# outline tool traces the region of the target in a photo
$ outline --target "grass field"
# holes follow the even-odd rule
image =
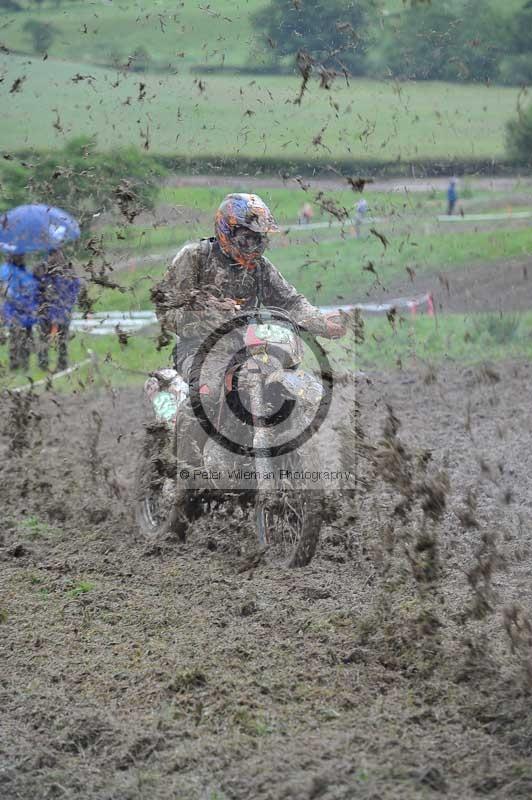
[[[462,315],[451,314],[434,317],[405,315],[399,317],[393,329],[385,318],[369,318],[365,320],[365,342],[357,345],[350,334],[340,341],[328,342],[322,340],[333,368],[339,371],[352,370],[408,369],[415,365],[437,366],[447,361],[471,364],[489,360],[497,361],[509,358],[532,358],[532,312],[501,315],[497,314]],[[82,362],[92,356],[92,362],[67,376],[52,382],[55,391],[77,392],[87,389],[141,384],[150,371],[170,364],[170,346],[157,352],[155,335],[132,335],[125,346],[121,346],[116,336],[92,336],[77,333],[70,345],[71,363]],[[29,378],[34,381],[42,381],[46,376],[36,365],[32,356],[29,372],[5,373],[0,377],[3,387],[8,389],[24,385]],[[0,364],[7,364],[6,345],[0,347]],[[47,391],[46,385],[36,386],[38,392]]]
[[[315,304],[364,302],[388,287],[406,280],[408,270],[418,274],[458,273],[472,265],[516,259],[525,263],[532,253],[532,227],[473,229],[458,225],[449,228],[435,219],[442,202],[441,193],[367,192],[372,214],[381,215],[375,229],[386,236],[386,246],[366,229],[365,238],[353,239],[350,226],[297,231],[276,237],[268,256],[287,278]],[[530,313],[503,315],[439,315],[435,319],[406,317],[393,331],[384,319],[367,318],[365,344],[355,349],[352,341],[328,344],[337,363],[343,368],[393,367],[399,360],[405,366],[413,360],[435,362],[449,359],[469,361],[529,354],[532,347]],[[120,230],[121,241],[116,239],[117,228],[109,227],[103,230],[109,250],[108,258],[132,256],[131,264],[109,275],[123,290],[90,286],[95,311],[151,309],[150,291],[181,244],[210,232],[210,214],[230,187],[163,186],[158,203],[183,210],[182,225],[130,225]],[[169,350],[157,353],[155,331],[145,335],[131,337],[126,347],[121,347],[116,337],[77,335],[72,344],[72,358],[75,362],[87,357],[87,347],[98,354],[98,368],[86,367],[58,384],[74,391],[80,382],[96,386],[108,382],[121,384],[139,381],[146,372],[167,360]],[[261,194],[274,210],[280,222],[293,221],[302,200],[308,196],[302,189],[284,188],[261,189]],[[491,192],[474,190],[464,202],[472,205],[490,202],[504,208],[511,204],[512,191]],[[357,195],[348,190],[326,192],[337,204],[351,209]],[[2,376],[6,385],[19,384],[22,376]],[[145,252],[161,254],[148,262],[140,260]],[[33,369],[31,378],[42,379],[45,375]],[[0,362],[5,363],[5,347],[0,353]],[[517,185],[518,197],[523,191]]]
[[[374,235],[362,240],[349,239],[343,242],[322,242],[308,246],[301,245],[276,251],[275,256],[276,264],[283,273],[291,278],[312,301],[325,304],[363,298],[378,281],[385,286],[389,282],[405,276],[407,267],[416,271],[432,271],[456,269],[476,261],[485,261],[529,255],[532,251],[532,228],[522,230],[458,234],[453,237],[444,232],[433,236],[398,237],[390,240],[386,249]],[[367,270],[371,262],[372,270]]]
[[[126,253],[134,257],[145,252],[155,252],[170,249],[187,240],[211,234],[213,212],[227,194],[233,191],[250,191],[254,188],[252,179],[243,180],[240,186],[211,188],[207,187],[166,187],[161,190],[159,200],[163,205],[182,213],[184,218],[183,223],[175,225],[158,223],[129,225],[105,225],[103,233],[107,247],[121,256]],[[320,205],[316,198],[317,192],[305,192],[300,189],[261,189],[261,197],[267,204],[282,227],[298,223],[298,212],[304,202],[308,200],[313,204],[314,213],[313,222],[325,226],[318,230],[312,227],[300,229],[296,235],[302,239],[340,237],[339,220]],[[371,210],[371,219],[386,220],[390,222],[407,220],[415,215],[416,223],[423,219],[433,221],[442,206],[442,198],[435,193],[418,193],[414,195],[397,194],[385,194],[371,191],[363,193]],[[354,207],[360,196],[349,190],[326,193],[326,198],[332,200],[340,211],[344,211],[348,220],[354,216]],[[329,230],[327,223],[333,225]],[[284,235],[281,240],[286,244]],[[164,209],[160,214],[164,218]]]
[[[289,161],[293,159],[351,159],[356,162],[439,159],[502,159],[504,155],[505,121],[515,113],[518,89],[472,85],[426,84],[398,84],[364,80],[335,83],[330,93],[311,83],[300,105],[294,105],[301,83],[295,78],[277,76],[254,79],[215,75],[204,77],[200,83],[187,74],[138,76],[72,63],[4,55],[0,60],[1,88],[10,113],[3,120],[3,147],[7,150],[62,148],[66,140],[81,134],[95,135],[100,149],[132,144],[153,153],[190,158],[268,158]]]
[[[459,362],[465,365],[490,360],[494,361],[517,357],[531,358],[532,352],[532,313],[520,313],[505,314],[488,313],[473,315],[446,314],[435,317],[423,316],[413,318],[408,314],[400,317],[394,328],[383,318],[370,318],[365,320],[365,342],[357,346],[347,341],[329,343],[327,347],[331,355],[331,362],[339,369],[369,369],[408,368],[415,364],[439,365],[446,361]]]
[[[128,257],[134,261],[145,253],[170,252],[185,241],[211,234],[213,213],[227,193],[257,191],[272,211],[289,242],[340,239],[353,234],[351,223],[344,223],[344,232],[340,228],[340,221],[329,210],[328,203],[332,202],[339,213],[343,212],[348,220],[353,218],[360,193],[347,189],[321,192],[318,185],[311,186],[304,183],[296,188],[293,181],[280,188],[262,186],[257,190],[253,175],[233,179],[231,183],[213,186],[163,185],[155,202],[156,212],[135,224],[109,224],[97,229],[98,235],[103,235],[111,261]],[[464,232],[464,222],[459,216],[451,231],[448,224],[439,224],[437,218],[445,209],[445,192],[441,189],[426,191],[405,191],[399,181],[397,188],[385,192],[372,190],[372,183],[367,184],[363,192],[369,208],[367,222],[377,226],[386,233],[406,237],[410,234],[424,235],[449,232],[453,235]],[[524,205],[530,193],[525,182],[516,181],[512,190],[474,189],[465,180],[460,186],[459,208],[466,214],[488,214],[487,220],[475,222],[475,231],[496,230],[508,226],[508,219],[492,220],[488,215],[493,212],[505,215],[522,210],[531,212],[530,204]],[[301,227],[297,231],[287,229],[297,223],[299,210],[305,201],[311,201],[314,213],[313,222],[321,227]],[[274,247],[279,242],[287,246],[285,235],[272,238]]]
[[[116,335],[102,336],[93,336],[79,333],[72,337],[69,348],[70,364],[77,364],[91,359],[91,363],[86,364],[70,374],[53,382],[54,389],[71,392],[100,387],[136,384],[144,380],[149,371],[165,365],[169,358],[169,348],[159,353],[156,348],[156,336],[139,335],[130,337],[126,346],[121,345]],[[7,371],[7,347],[4,343],[0,348],[0,362],[2,369],[0,381],[4,389],[9,389],[23,385],[30,379],[34,381],[43,381],[48,374],[38,368],[35,355],[30,356],[30,366],[27,372],[21,370],[11,373]],[[50,363],[53,370],[55,356],[52,347],[50,353]],[[41,386],[38,390],[46,392],[46,386]]]
[[[451,236],[447,231],[427,236],[420,235],[390,238],[386,249],[374,235],[360,240],[350,238],[327,241],[312,240],[305,244],[279,246],[269,252],[271,259],[284,275],[313,302],[327,304],[361,301],[376,287],[407,277],[406,268],[419,272],[459,269],[472,263],[529,256],[532,252],[532,227],[522,229],[455,233]],[[159,261],[121,272],[113,277],[126,291],[120,292],[114,289],[98,290],[96,310],[111,309],[124,310],[145,309],[151,306],[149,294],[151,286],[162,274],[171,259],[162,257]],[[178,236],[182,229],[178,229],[172,240],[172,228],[161,228],[165,244],[174,246],[175,252],[184,241]]]

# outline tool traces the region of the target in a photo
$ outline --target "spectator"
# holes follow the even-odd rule
[[[33,345],[32,328],[36,321],[39,301],[39,287],[38,282],[34,275],[26,269],[24,255],[11,255],[5,263],[0,266],[0,282],[2,286],[1,294],[5,300],[2,305],[1,315],[4,323],[9,331],[9,370],[15,370],[21,368],[27,371],[29,364],[29,358]]]
[[[356,212],[355,217],[355,234],[356,238],[360,238],[362,225],[364,223],[366,215],[368,210],[368,206],[367,202],[365,198],[361,198],[357,203],[355,208]]]
[[[312,205],[307,201],[302,207],[299,212],[298,221],[299,224],[308,224],[312,221],[313,215],[313,209]]]
[[[49,348],[55,337],[57,344],[57,370],[62,371],[68,367],[68,347],[69,329],[72,312],[80,290],[81,282],[75,273],[71,262],[67,260],[60,248],[50,252],[47,259],[39,264],[35,271],[39,281],[39,297],[38,320],[39,330],[38,353],[38,362],[41,369],[48,370],[49,364]]]
[[[448,203],[447,214],[449,216],[453,215],[455,206],[458,198],[457,189],[457,179],[454,177],[452,177],[449,182],[447,193],[447,199]]]

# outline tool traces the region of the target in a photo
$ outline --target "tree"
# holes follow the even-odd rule
[[[30,19],[24,24],[23,28],[24,32],[28,33],[32,40],[34,52],[42,54],[48,51],[56,35],[60,31],[57,27],[51,24],[38,21],[39,20]]]
[[[391,19],[381,46],[381,58],[389,71],[397,77],[413,79],[458,81],[495,80],[499,75],[499,64],[506,47],[506,28],[505,18],[484,0],[443,0],[437,4],[422,5],[418,4],[405,10]]]
[[[502,60],[501,73],[504,82],[512,84],[524,84],[532,81],[532,0],[528,0],[519,12],[512,15],[508,28],[507,45],[508,55]]]
[[[253,15],[252,20],[255,29],[269,41],[272,49],[272,58],[290,56],[294,56],[303,49],[315,60],[324,66],[340,68],[344,65],[354,74],[362,74],[364,67],[368,14],[368,0],[312,0],[271,0],[270,4]]]
[[[506,133],[507,149],[511,158],[517,160],[529,167],[532,166],[532,104],[525,110],[521,110],[517,117],[507,123]]]
[[[14,12],[21,11],[22,9],[19,3],[14,0],[0,0],[0,11],[9,11]]]

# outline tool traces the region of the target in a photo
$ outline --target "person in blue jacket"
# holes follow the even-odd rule
[[[9,369],[14,370],[21,368],[27,370],[33,342],[32,329],[37,320],[39,301],[39,282],[33,274],[26,269],[24,255],[12,254],[0,267],[0,292],[2,299],[1,314],[2,320],[9,331]]]
[[[68,347],[69,329],[73,308],[76,302],[81,286],[81,281],[75,274],[72,264],[67,260],[61,248],[48,253],[48,258],[40,263],[34,272],[39,281],[39,296],[38,319],[39,334],[38,347],[38,362],[41,369],[47,370],[49,366],[49,348],[55,336],[57,346],[57,370],[62,371],[68,367]]]
[[[453,215],[455,206],[458,198],[457,186],[457,182],[456,178],[452,177],[449,182],[447,193],[447,199],[448,203],[447,208],[447,215],[449,216]]]

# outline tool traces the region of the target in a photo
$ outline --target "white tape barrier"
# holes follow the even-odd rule
[[[474,222],[505,220],[510,221],[513,219],[526,219],[532,217],[532,211],[523,211],[519,212],[492,213],[486,214],[472,214],[441,215],[437,217],[439,222],[454,222],[452,223],[474,221]]]
[[[158,323],[155,313],[151,311],[122,312],[116,311],[109,311],[95,313],[84,319],[80,313],[74,314],[71,323],[71,330],[97,335],[109,335],[117,332],[117,327],[122,331],[129,333],[135,333],[146,327]],[[425,310],[430,316],[435,312],[431,293],[411,298],[398,298],[382,303],[363,303],[339,306],[321,306],[320,309],[323,313],[342,310],[347,312],[356,309],[366,313],[374,313],[379,314],[388,313],[393,309],[402,309],[415,313],[419,310]]]
[[[155,313],[151,310],[138,311],[110,311],[98,312],[90,315],[90,318],[99,319],[125,320],[132,319],[147,319],[151,320],[155,317]],[[80,313],[73,313],[73,319],[84,319],[83,315]]]
[[[282,232],[313,230],[341,227],[347,228],[361,225],[376,224],[389,221],[387,218],[368,216],[360,220],[354,219],[337,220],[281,225]],[[473,214],[438,215],[436,219],[440,222],[475,222],[505,220],[510,221],[512,220],[527,219],[532,217],[532,211],[514,211]]]
[[[110,311],[94,313],[86,317],[79,313],[74,313],[70,325],[71,329],[76,331],[98,335],[107,335],[116,333],[117,325],[122,331],[133,333],[157,322],[156,314],[152,311],[151,310],[130,312]]]
[[[49,375],[47,378],[22,385],[8,390],[10,392],[17,393],[23,391],[30,390],[36,387],[46,385],[58,379],[71,374],[84,366],[95,362],[95,357],[91,350],[86,351],[90,354],[89,358],[77,363],[66,369]]]
[[[338,306],[323,306],[319,308],[323,313],[341,310],[346,312],[354,310],[359,310],[365,313],[374,313],[379,314],[388,313],[395,309],[398,310],[407,310],[414,314],[418,311],[425,310],[430,316],[434,315],[434,303],[432,294],[428,293],[423,295],[410,298],[396,298],[383,303],[369,303]]]
[[[315,230],[339,227],[354,227],[358,224],[364,225],[371,224],[375,224],[383,221],[382,218],[366,217],[362,220],[358,220],[349,218],[344,220],[335,220],[316,222],[287,224],[285,225],[280,224],[281,232],[287,232],[294,231]]]

